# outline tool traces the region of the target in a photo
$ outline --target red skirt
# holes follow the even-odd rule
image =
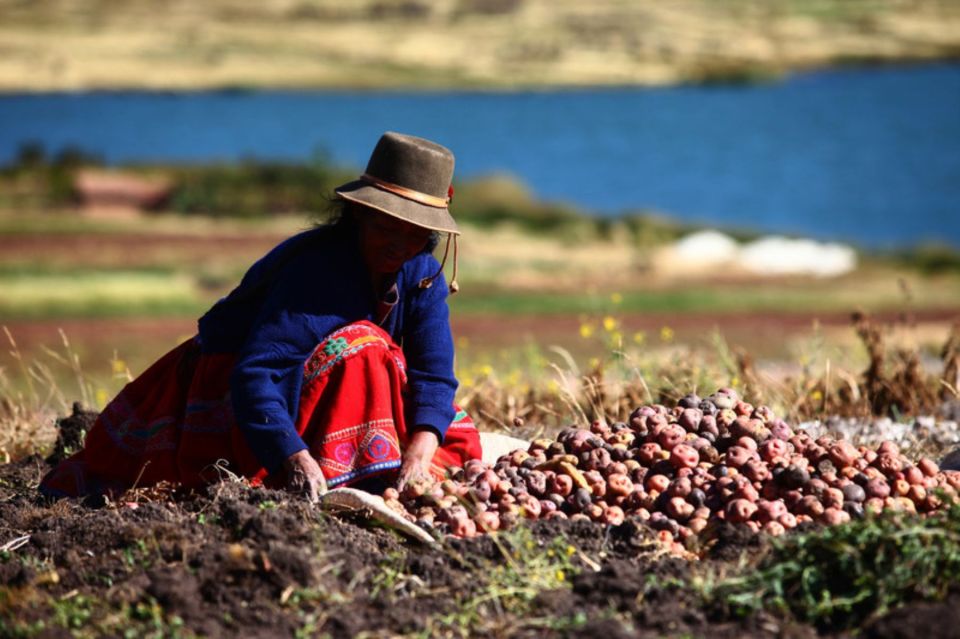
[[[234,354],[202,354],[196,337],[170,351],[130,384],[104,409],[86,438],[84,449],[57,465],[41,482],[40,491],[51,496],[117,495],[134,486],[145,487],[165,480],[194,488],[223,479],[232,473],[269,486],[281,486],[284,477],[269,475],[256,459],[235,422],[229,392],[229,378],[235,362]],[[323,471],[329,486],[346,485],[364,479],[396,473],[409,435],[404,414],[406,367],[403,353],[386,332],[365,320],[338,329],[317,346],[305,364],[296,428]],[[480,436],[468,414],[456,407],[456,415],[432,461],[431,472],[440,479],[447,468],[481,456]]]

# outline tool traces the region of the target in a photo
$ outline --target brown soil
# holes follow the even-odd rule
[[[439,551],[408,543],[391,532],[359,521],[324,514],[292,495],[228,481],[188,495],[163,487],[131,493],[114,503],[50,502],[38,497],[35,485],[50,464],[36,456],[0,467],[0,545],[29,534],[27,545],[0,554],[0,636],[138,635],[157,630],[188,635],[289,637],[298,632],[344,637],[367,633],[379,636],[417,633],[458,635],[466,631],[479,636],[608,636],[813,637],[815,628],[765,615],[735,621],[707,608],[680,582],[707,565],[733,570],[746,554],[758,552],[765,542],[728,526],[716,531],[700,562],[691,563],[658,551],[651,530],[635,520],[611,528],[591,523],[550,520],[531,523],[529,543],[548,546],[559,538],[572,550],[573,574],[568,586],[540,591],[527,611],[488,604],[467,628],[456,624],[467,603],[488,590],[491,574],[505,565],[520,537],[483,536],[468,540],[446,539]],[[920,603],[894,611],[865,629],[870,637],[946,636],[958,626],[958,594],[943,603]],[[65,441],[88,426],[91,414],[78,413],[61,421]]]

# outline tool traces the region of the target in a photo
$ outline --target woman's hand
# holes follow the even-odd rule
[[[304,449],[292,455],[285,460],[284,465],[287,476],[287,489],[308,497],[311,503],[316,503],[322,495],[328,491],[325,478],[319,465],[308,450]]]
[[[397,483],[397,489],[402,491],[407,485],[430,479],[429,467],[439,444],[438,436],[432,430],[422,429],[414,432],[403,454],[401,467]]]

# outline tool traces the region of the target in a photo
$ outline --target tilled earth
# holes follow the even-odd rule
[[[736,620],[706,605],[683,582],[707,571],[732,571],[764,550],[765,540],[725,524],[709,533],[699,563],[668,556],[645,525],[631,519],[617,526],[555,520],[535,522],[516,531],[467,539],[447,538],[439,550],[422,547],[362,521],[322,513],[292,495],[227,481],[190,495],[161,487],[132,492],[116,503],[46,502],[35,492],[39,479],[58,454],[49,460],[33,457],[0,467],[0,615],[0,636],[316,636],[346,637],[365,633],[375,636],[620,636],[802,637],[836,633],[764,614]],[[960,592],[953,592],[944,603],[916,602],[873,621],[863,632],[870,637],[950,637],[960,625]],[[76,415],[62,424],[65,436],[83,427],[92,414]]]

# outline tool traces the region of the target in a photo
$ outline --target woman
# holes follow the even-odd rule
[[[479,436],[470,419],[452,404],[456,388],[443,267],[432,255],[438,232],[454,238],[454,276],[449,290],[456,291],[456,225],[448,210],[454,161],[451,151],[425,139],[389,132],[381,137],[361,178],[336,189],[342,212],[338,220],[288,239],[255,264],[235,290],[212,307],[198,322],[198,335],[166,355],[130,384],[105,408],[86,439],[84,449],[56,467],[41,481],[41,491],[49,495],[117,494],[131,487],[172,481],[192,488],[215,480],[227,472],[304,492],[314,501],[329,486],[394,478],[399,488],[481,455]]]

